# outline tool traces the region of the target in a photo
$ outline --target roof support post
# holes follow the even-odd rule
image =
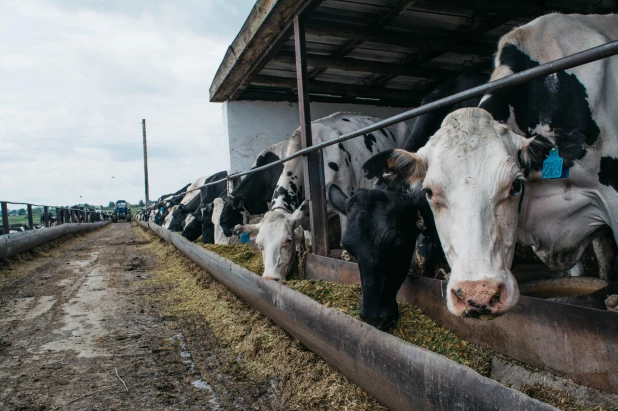
[[[315,151],[303,157],[305,196],[309,201],[310,220],[312,235],[312,252],[317,255],[328,256],[328,245],[326,205],[325,182],[322,151]],[[312,138],[310,105],[308,91],[307,61],[304,24],[301,17],[297,16],[294,20],[294,29],[298,98],[301,138],[301,148],[313,146]]]

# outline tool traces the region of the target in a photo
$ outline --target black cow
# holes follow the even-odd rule
[[[183,224],[187,216],[197,210],[201,202],[200,195],[196,195],[189,201],[186,204],[180,203],[176,209],[172,213],[172,219],[168,227],[168,229],[172,231],[179,232],[183,230]]]
[[[281,164],[249,175],[245,177],[225,200],[224,206],[221,213],[220,222],[221,227],[225,236],[231,236],[235,226],[243,224],[243,210],[252,215],[262,214],[268,211],[268,203],[271,201],[273,193],[284,166]],[[287,140],[271,146],[260,153],[252,168],[263,166],[279,160],[284,157],[288,146]]]
[[[328,193],[330,201],[339,212],[346,214],[348,221],[346,229],[342,236],[342,244],[349,253],[357,259],[361,275],[362,296],[360,310],[360,319],[381,329],[391,326],[398,319],[398,310],[396,296],[408,273],[416,240],[420,233],[424,233],[432,240],[440,244],[434,226],[426,227],[428,221],[434,221],[424,193],[414,192],[396,192],[377,189],[357,189],[349,199],[336,185],[330,185]]]

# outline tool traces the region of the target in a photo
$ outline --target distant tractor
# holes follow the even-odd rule
[[[115,207],[112,216],[112,221],[117,222],[120,220],[124,220],[130,223],[131,219],[131,213],[130,206],[125,200],[119,200],[115,203]]]

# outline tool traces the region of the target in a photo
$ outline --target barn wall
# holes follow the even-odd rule
[[[246,170],[250,168],[258,153],[270,145],[288,138],[299,125],[298,107],[296,103],[280,102],[248,101],[234,101],[224,103],[223,110],[224,127],[227,134],[227,140],[231,169],[232,173]],[[364,105],[324,103],[311,103],[311,109],[312,119],[318,119],[339,111],[357,112],[381,118],[386,118],[407,110],[403,108],[383,107]],[[409,126],[413,125],[413,120],[407,122]]]

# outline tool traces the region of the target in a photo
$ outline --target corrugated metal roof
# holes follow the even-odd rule
[[[498,39],[510,30],[548,12],[606,13],[618,10],[617,0],[375,0],[305,0],[304,4],[312,9],[304,14],[306,30],[310,99],[314,101],[335,101],[412,107],[418,104],[423,95],[438,84],[458,73],[489,71]],[[229,81],[215,79],[211,88],[211,101],[240,100],[256,100],[296,101],[294,41],[291,31],[291,21],[280,22],[280,30],[285,31],[276,44],[270,44],[270,50],[260,55],[260,62],[247,70],[245,75]]]

